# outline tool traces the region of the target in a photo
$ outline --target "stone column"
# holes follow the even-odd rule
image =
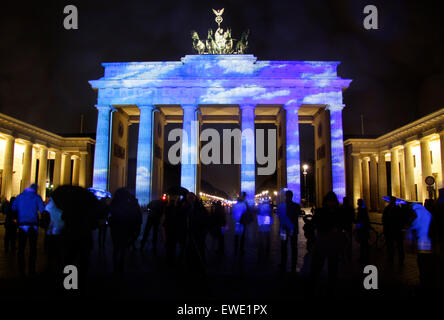
[[[72,185],[78,186],[79,184],[79,180],[80,162],[80,158],[77,156],[74,157],[73,170],[72,181]]]
[[[54,165],[53,180],[53,189],[55,189],[60,185],[61,181],[61,177],[62,161],[62,157],[61,152],[60,150],[56,150],[54,151],[55,155]]]
[[[70,185],[72,184],[71,177],[71,155],[68,153],[64,153],[63,156],[63,169],[62,184],[65,185]]]
[[[12,185],[13,167],[14,153],[15,137],[7,135],[6,138],[6,143],[4,151],[3,162],[3,180],[1,193],[8,201],[12,194]]]
[[[357,200],[362,197],[361,196],[361,163],[360,154],[358,153],[352,153],[353,178],[353,197],[352,202],[353,200],[353,207],[357,207]]]
[[[337,196],[339,201],[341,202],[346,193],[345,182],[345,169],[344,152],[343,137],[342,114],[343,105],[329,105],[328,109],[330,112],[330,120],[331,142],[332,173],[332,187]]]
[[[441,163],[441,185],[437,187],[442,188],[444,188],[444,130],[439,133],[440,139],[440,145]]]
[[[378,209],[378,197],[379,199],[378,190],[378,181],[377,160],[377,155],[373,153],[370,157],[370,199],[371,203],[370,207],[372,211],[377,211]]]
[[[152,145],[152,135],[153,131],[152,124],[152,120],[154,105],[139,105],[140,115],[138,142],[137,159],[136,184],[136,198],[138,199],[141,206],[147,206],[151,197],[151,184],[152,154],[153,150]]]
[[[199,128],[196,111],[196,105],[182,105],[183,111],[183,131],[182,140],[181,163],[181,186],[187,189],[191,192],[197,193],[197,174],[198,152],[197,148],[198,144],[198,134]]]
[[[87,157],[88,153],[86,152],[81,151],[80,154],[80,160],[79,179],[79,185],[84,188],[87,187]]]
[[[46,184],[47,172],[48,152],[48,148],[45,146],[40,146],[40,156],[39,160],[38,179],[38,185],[39,193],[43,200],[46,198]]]
[[[24,189],[29,187],[31,183],[31,177],[32,157],[32,143],[28,141],[25,141],[25,145],[23,158],[22,177],[22,181],[21,188],[20,192],[22,192]]]
[[[399,164],[400,170],[400,197],[404,199],[406,198],[406,193],[407,185],[406,187],[405,166],[405,161],[404,148],[402,145],[399,149],[398,157],[400,165]]]
[[[109,157],[110,130],[110,114],[112,107],[108,105],[103,106],[95,105],[98,110],[98,115],[96,135],[95,153],[94,158],[93,181],[93,187],[99,189],[106,190],[108,186]]]
[[[362,162],[362,177],[363,193],[363,197],[366,203],[368,209],[370,206],[370,190],[369,171],[369,158],[367,157],[363,157]]]
[[[386,202],[381,198],[388,195],[387,190],[386,162],[385,157],[385,151],[380,151],[378,157],[378,183],[379,205],[379,210],[381,211],[385,208]]]
[[[242,132],[241,149],[241,192],[246,192],[247,197],[246,199],[249,204],[254,206],[255,192],[255,121],[255,105],[246,104],[244,105],[239,105],[241,116],[241,128]]]
[[[427,185],[425,182],[425,178],[432,175],[432,170],[430,154],[430,149],[429,140],[426,138],[422,138],[420,141],[421,159],[421,163],[422,175],[421,179],[422,183],[421,182],[422,190],[422,201],[429,198],[429,195],[427,189]]]
[[[405,169],[406,189],[405,187],[406,196],[407,200],[415,200],[414,179],[414,167],[413,162],[412,147],[410,143],[408,143],[404,145],[404,157]]]
[[[400,192],[399,173],[400,175],[399,168],[399,162],[398,149],[392,147],[391,152],[391,184],[392,196],[399,197],[400,197]]]
[[[290,102],[284,105],[284,109],[286,110],[286,141],[286,172],[287,188],[293,192],[293,200],[299,204],[301,200],[301,184],[300,180],[301,176],[300,161],[300,150],[299,127],[299,119],[298,112],[301,105],[297,103]]]

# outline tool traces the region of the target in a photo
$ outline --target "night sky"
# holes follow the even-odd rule
[[[135,61],[176,61],[187,54],[193,54],[190,30],[196,30],[202,35],[216,26],[211,8],[225,8],[223,27],[231,27],[235,38],[245,29],[250,29],[249,52],[261,60],[341,60],[339,76],[354,80],[344,94],[344,132],[347,137],[361,134],[360,114],[364,115],[365,135],[379,135],[396,128],[444,106],[444,30],[440,9],[432,7],[432,2],[408,1],[361,1],[357,0],[329,1],[312,0],[306,1],[206,1],[196,2],[91,0],[87,1],[42,1],[24,5],[20,2],[3,4],[0,20],[0,112],[57,133],[79,133],[81,113],[85,115],[86,132],[94,132],[96,124],[96,94],[86,81],[100,78],[103,74],[102,62]],[[379,30],[364,30],[362,23],[364,18],[363,9],[367,4],[375,4],[379,11]],[[65,30],[63,26],[63,8],[71,3],[79,9],[79,30]]]

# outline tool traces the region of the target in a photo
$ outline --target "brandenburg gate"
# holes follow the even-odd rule
[[[193,192],[199,192],[200,168],[198,152],[200,147],[199,132],[195,133],[192,123],[239,123],[242,131],[250,128],[254,133],[255,123],[271,122],[276,124],[278,157],[277,162],[277,188],[286,187],[294,192],[294,201],[300,202],[300,146],[299,123],[312,123],[315,128],[315,165],[316,193],[321,195],[329,190],[335,191],[340,200],[345,196],[345,175],[342,118],[343,103],[342,92],[352,81],[337,76],[339,62],[309,61],[258,61],[254,55],[242,54],[243,48],[238,46],[234,54],[209,54],[187,55],[179,61],[147,62],[103,63],[104,77],[90,81],[91,87],[98,90],[97,105],[98,115],[93,177],[93,187],[113,191],[118,187],[126,186],[127,154],[125,150],[128,138],[127,131],[129,123],[139,123],[136,182],[136,195],[141,205],[145,205],[151,200],[159,197],[163,191],[164,124],[174,122],[181,122],[186,138],[182,140],[181,185]],[[245,191],[249,200],[255,199],[255,164],[247,163],[246,158],[255,158],[254,138],[253,134],[253,146],[244,138],[241,143],[241,191]],[[222,34],[220,26],[215,35]],[[213,43],[213,52],[219,43]],[[195,48],[203,44],[196,41]],[[193,157],[198,161],[191,161]]]

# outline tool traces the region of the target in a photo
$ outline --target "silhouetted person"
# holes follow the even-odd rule
[[[98,220],[98,246],[99,250],[101,250],[105,249],[106,237],[109,221],[109,214],[110,214],[109,210],[110,200],[112,200],[108,197],[104,197],[99,200],[99,204],[97,216]]]
[[[346,252],[348,260],[351,261],[352,255],[352,231],[353,223],[355,220],[355,210],[352,203],[351,199],[349,197],[345,197],[344,196],[343,201],[341,208],[343,223],[343,227],[345,232],[346,242]]]
[[[444,188],[439,189],[439,196],[435,202],[432,210],[433,222],[434,240],[437,253],[438,257],[438,270],[440,270],[444,270]],[[440,287],[444,289],[444,272],[441,271],[439,275]]]
[[[148,209],[148,215],[146,223],[144,230],[143,237],[142,237],[140,250],[143,250],[151,229],[153,230],[152,237],[152,249],[154,254],[158,253],[157,252],[157,244],[159,227],[161,222],[162,217],[164,213],[166,201],[158,200],[154,200],[149,203],[147,207]]]
[[[258,261],[262,261],[269,256],[271,239],[270,240],[271,226],[273,224],[272,207],[271,203],[267,200],[262,202],[259,206],[257,215],[258,233]]]
[[[290,239],[291,253],[291,270],[292,272],[296,271],[298,251],[297,244],[298,246],[297,239],[298,241],[299,225],[298,220],[301,210],[300,205],[292,201],[293,196],[293,192],[288,189],[285,193],[285,201],[279,204],[277,210],[277,214],[279,217],[280,225],[281,247],[281,264],[280,266],[282,271],[285,272],[286,270],[288,255],[288,243]]]
[[[165,213],[163,225],[165,232],[165,237],[166,257],[168,265],[172,266],[176,264],[176,250],[179,245],[179,254],[178,259],[180,263],[183,258],[186,234],[186,215],[183,209],[185,198],[182,198],[178,195],[172,194],[168,196],[168,202],[165,209]]]
[[[313,218],[313,222],[317,232],[317,237],[313,253],[313,256],[311,268],[311,277],[313,288],[322,270],[325,259],[328,259],[328,283],[330,287],[334,287],[336,285],[336,281],[338,268],[338,261],[339,255],[343,253],[345,238],[344,240],[343,231],[342,214],[336,194],[331,191],[324,197],[323,201],[322,208],[316,209]]]
[[[25,275],[25,259],[24,255],[27,242],[29,242],[29,262],[28,260],[29,274],[31,275],[35,274],[36,255],[37,247],[37,241],[39,218],[39,212],[43,213],[45,207],[41,197],[37,193],[37,185],[33,183],[30,187],[25,189],[15,200],[12,205],[12,210],[17,211],[18,235],[18,259],[19,271],[21,275]]]
[[[410,218],[411,222],[408,231],[408,238],[410,243],[416,243],[416,248],[417,260],[419,272],[420,284],[423,289],[432,289],[436,283],[436,264],[435,257],[432,251],[432,242],[430,237],[429,230],[432,219],[431,213],[423,206],[417,203],[412,203],[410,211]]]
[[[57,206],[50,196],[48,203],[45,208],[45,210],[49,215],[49,223],[46,229],[48,245],[48,271],[57,274],[61,274],[63,266],[63,240],[64,222],[62,219],[62,210],[59,208]]]
[[[369,253],[369,232],[371,227],[368,212],[365,201],[362,199],[358,199],[357,203],[358,207],[356,222],[357,241],[359,242],[360,246],[360,257],[359,261],[364,264],[368,263]]]
[[[303,218],[304,224],[303,228],[304,232],[304,235],[306,239],[306,248],[308,252],[311,252],[313,248],[316,239],[315,228],[312,220],[313,216],[314,215],[304,215]]]
[[[110,216],[109,221],[113,246],[113,260],[114,272],[122,274],[124,270],[125,258],[126,250],[131,241],[134,241],[140,231],[140,227],[142,220],[141,211],[137,199],[125,188],[120,188],[115,193],[110,205]]]
[[[184,213],[186,214],[187,220],[187,233],[186,248],[187,264],[190,271],[199,273],[203,273],[205,270],[205,240],[208,227],[208,215],[206,210],[199,198],[193,193],[191,192],[186,195],[186,201],[183,206]]]
[[[242,255],[244,252],[246,229],[248,211],[249,209],[245,198],[247,193],[243,192],[236,203],[232,206],[232,216],[235,223],[235,244],[234,242],[235,250],[235,256],[238,252],[239,249]]]
[[[402,210],[396,203],[396,197],[391,196],[389,204],[385,208],[382,215],[383,231],[385,237],[385,241],[387,245],[388,256],[387,257],[388,261],[392,263],[394,258],[395,252],[395,244],[398,251],[398,258],[399,264],[403,264],[405,255],[404,250],[404,234],[403,229],[405,224],[405,220],[402,215]]]
[[[224,253],[224,229],[226,225],[226,220],[225,209],[222,205],[221,201],[216,201],[212,207],[210,219],[210,232],[213,238],[217,240],[218,246],[217,253]]]
[[[12,205],[16,197],[11,197],[10,201],[5,203],[3,207],[3,212],[5,215],[5,220],[4,225],[5,229],[4,244],[5,254],[8,254],[10,249],[12,254],[15,254],[16,249],[17,227],[17,211],[12,210]]]
[[[425,207],[427,211],[431,213],[433,211],[434,205],[434,200],[432,199],[426,199],[424,202],[424,207]]]
[[[64,222],[64,229],[63,233],[64,243],[63,249],[65,265],[73,265],[77,267],[78,273],[79,290],[83,290],[86,286],[87,282],[85,281],[88,274],[89,261],[89,257],[93,242],[92,237],[92,230],[97,228],[97,214],[99,209],[98,201],[95,195],[86,189],[79,186],[65,185],[55,189],[51,196],[57,206],[62,212],[62,219]]]

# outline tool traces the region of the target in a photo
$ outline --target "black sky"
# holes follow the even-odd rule
[[[102,62],[179,60],[182,56],[193,53],[189,31],[195,29],[202,34],[215,26],[211,9],[225,7],[224,25],[232,27],[234,36],[250,28],[250,52],[262,60],[342,60],[339,70],[340,77],[354,79],[350,87],[344,94],[344,130],[346,135],[360,134],[360,114],[364,114],[366,135],[379,135],[442,107],[444,98],[444,30],[439,8],[432,6],[432,2],[410,1],[371,1],[379,10],[379,30],[366,31],[362,26],[363,8],[370,2],[357,0],[329,1],[312,0],[308,1],[206,1],[196,2],[91,0],[87,1],[43,1],[32,4],[3,4],[0,23],[0,112],[58,133],[79,132],[80,114],[86,114],[86,130],[94,133],[96,122],[96,94],[86,81],[103,76]],[[63,29],[63,7],[69,4],[75,4],[79,11],[79,30],[68,30]]]

